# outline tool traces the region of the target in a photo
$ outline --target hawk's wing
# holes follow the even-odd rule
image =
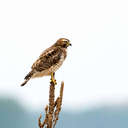
[[[44,70],[48,69],[52,66],[58,63],[61,58],[62,53],[63,53],[61,49],[58,47],[52,47],[50,48],[45,51],[40,55],[39,59],[37,59],[37,61],[32,65],[32,69],[37,71],[41,71],[40,72]]]

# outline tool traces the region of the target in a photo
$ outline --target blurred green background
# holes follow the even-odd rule
[[[96,109],[94,109],[83,111],[72,111],[64,110],[60,113],[59,120],[57,124],[56,128],[128,128],[128,110],[127,106],[122,107],[116,106],[112,106],[114,107],[100,107]],[[15,100],[12,98],[11,98],[4,97],[0,99],[0,127],[3,128],[38,128],[38,118],[41,112],[45,110],[43,108],[38,110],[31,111],[31,109],[29,110],[24,107]]]

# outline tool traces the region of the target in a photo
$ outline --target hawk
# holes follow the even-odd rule
[[[57,84],[55,79],[54,76],[54,75],[57,70],[63,63],[67,55],[67,47],[71,45],[69,40],[65,38],[61,38],[57,40],[56,43],[55,43],[50,47],[45,50],[33,64],[31,68],[31,71],[26,75],[24,79],[26,80],[20,85],[23,86],[32,78],[41,77],[51,75],[51,82],[54,82],[52,83]]]

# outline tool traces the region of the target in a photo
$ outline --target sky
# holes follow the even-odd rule
[[[64,37],[69,39],[72,43],[72,47],[68,48],[68,55],[63,65],[56,73],[56,77],[58,84],[56,87],[56,97],[59,91],[61,81],[64,81],[65,85],[64,90],[64,98],[63,103],[65,108],[72,109],[84,109],[94,107],[101,105],[124,104],[128,104],[128,31],[128,1],[126,0],[85,0],[53,0],[55,1],[47,0],[1,0],[0,3],[0,57],[1,61],[0,66],[0,97],[6,96],[13,97],[26,106],[34,108],[39,107],[48,103],[49,81],[51,77],[46,77],[30,80],[25,87],[20,87],[20,85],[23,81],[24,77],[30,70],[31,66],[43,50],[55,43],[58,38]]]

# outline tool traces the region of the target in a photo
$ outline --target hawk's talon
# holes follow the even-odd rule
[[[51,75],[51,83],[54,83],[55,86],[57,83],[54,77],[55,75],[56,74],[52,72]]]
[[[50,83],[53,83],[55,86],[57,83],[55,79],[51,79]]]

